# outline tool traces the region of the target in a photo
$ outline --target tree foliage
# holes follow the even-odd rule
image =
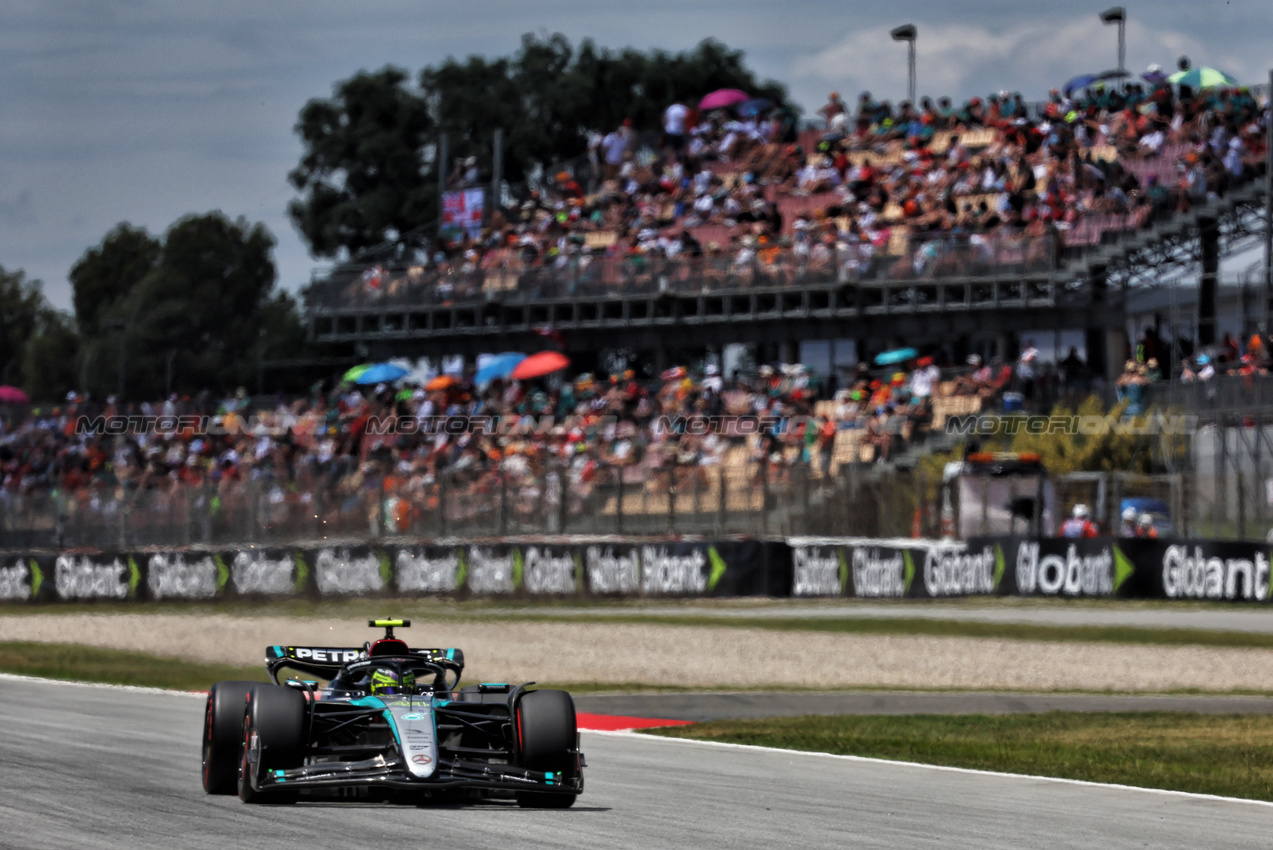
[[[156,240],[125,224],[117,227],[77,262],[72,277],[77,313],[82,305],[95,305],[82,319],[84,370],[92,396],[100,398],[117,390],[121,355],[126,379],[126,399],[156,398],[168,391],[194,393],[204,389],[226,390],[252,382],[260,357],[267,346],[277,352],[280,339],[298,347],[304,340],[294,299],[274,291],[276,272],[272,257],[274,239],[264,226],[214,213],[187,216],[171,226],[162,240]]]
[[[564,35],[526,35],[512,57],[449,59],[420,71],[418,89],[407,88],[405,72],[391,67],[374,74],[360,73],[338,84],[331,100],[311,100],[303,109],[296,127],[305,148],[301,163],[291,174],[292,184],[303,193],[288,209],[315,257],[350,255],[383,242],[411,248],[420,241],[409,233],[435,219],[438,171],[449,167],[432,156],[441,133],[447,133],[451,156],[475,156],[483,174],[490,174],[495,131],[504,131],[504,176],[515,184],[537,169],[584,154],[590,131],[609,131],[629,117],[638,130],[660,130],[663,110],[675,100],[695,106],[703,95],[720,88],[738,88],[785,106],[786,88],[772,81],[759,81],[745,65],[743,53],[709,38],[687,52],[608,50],[584,39],[576,50]]]
[[[22,365],[28,343],[38,331],[42,320],[50,310],[42,291],[41,282],[37,280],[27,281],[23,270],[9,272],[0,266],[0,384],[16,383],[20,380]]]
[[[407,234],[428,220],[436,206],[436,190],[427,187],[423,155],[432,122],[422,98],[407,87],[407,72],[388,66],[375,74],[363,72],[338,84],[332,100],[314,99],[305,104],[295,128],[306,148],[300,164],[288,175],[290,183],[303,194],[289,205],[289,214],[316,257],[333,257],[344,251],[352,254],[386,241],[411,241]]]

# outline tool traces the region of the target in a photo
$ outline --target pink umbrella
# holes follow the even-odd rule
[[[750,96],[746,92],[736,89],[722,89],[710,93],[702,99],[699,106],[700,110],[708,110],[728,107],[749,100]]]
[[[17,387],[7,386],[0,386],[0,403],[9,404],[27,404],[30,400],[28,395]]]

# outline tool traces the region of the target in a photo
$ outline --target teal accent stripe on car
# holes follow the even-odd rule
[[[349,704],[360,707],[375,708],[380,708],[401,750],[403,744],[398,730],[396,721],[393,716],[392,712],[386,707],[384,701],[378,697],[370,696],[366,696],[351,700]]]

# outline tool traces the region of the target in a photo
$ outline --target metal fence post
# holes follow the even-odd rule
[[[616,534],[623,534],[623,522],[624,516],[623,512],[624,502],[624,470],[620,466],[616,478],[617,482],[616,497]]]
[[[718,466],[718,502],[716,516],[715,530],[718,535],[723,534],[725,530],[725,525],[727,501],[726,489],[727,485],[727,478],[725,472],[725,466],[723,463]]]
[[[762,535],[768,535],[769,518],[768,513],[769,503],[768,470],[769,465],[767,452],[759,459],[760,467],[761,499],[761,531]]]
[[[675,502],[677,492],[675,474],[676,468],[676,461],[674,460],[668,471],[667,498],[667,516],[668,524],[667,529],[669,534],[676,534]]]
[[[448,478],[444,471],[439,471],[437,476],[438,496],[439,529],[441,537],[446,537],[448,533],[448,520],[447,516],[448,500],[448,488],[447,484]]]
[[[507,474],[503,473],[500,479],[500,521],[499,526],[501,535],[507,534],[508,528],[508,485]]]

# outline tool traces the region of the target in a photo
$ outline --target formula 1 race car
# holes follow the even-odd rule
[[[523,807],[568,808],[583,790],[584,755],[580,752],[573,698],[563,690],[526,690],[530,684],[483,684],[457,688],[465,661],[459,649],[410,649],[392,630],[411,625],[409,620],[369,620],[369,626],[385,629],[385,636],[359,649],[305,646],[271,646],[266,650],[266,667],[273,684],[242,681],[220,681],[211,688],[206,705],[202,754],[203,785],[208,794],[236,794],[245,802],[295,802],[301,794],[351,796],[406,794],[416,800],[434,799],[455,802],[476,797],[511,796]],[[314,679],[290,676],[279,682],[280,671],[294,671]]]

